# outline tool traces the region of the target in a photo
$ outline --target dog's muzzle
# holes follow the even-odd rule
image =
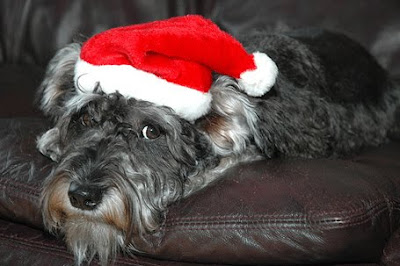
[[[91,186],[81,185],[76,182],[71,182],[68,193],[69,199],[72,206],[79,209],[84,210],[94,210],[101,202],[103,194],[103,190],[100,188]]]

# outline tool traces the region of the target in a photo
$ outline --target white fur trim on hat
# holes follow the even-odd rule
[[[258,97],[263,95],[271,89],[275,83],[278,72],[278,68],[274,61],[270,57],[263,53],[259,52],[253,53],[256,69],[243,72],[238,80],[239,85],[247,94],[251,96]]]
[[[169,82],[153,74],[135,68],[129,65],[93,65],[81,59],[79,59],[75,67],[75,76],[74,80],[77,90],[82,93],[93,91],[98,83],[103,92],[108,93],[118,92],[126,97],[152,102],[158,105],[170,107],[179,115],[186,120],[193,121],[207,113],[210,107],[212,98],[210,93],[205,93],[183,86]]]

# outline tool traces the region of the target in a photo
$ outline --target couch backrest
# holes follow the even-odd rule
[[[400,76],[400,0],[394,0],[379,1],[373,0],[310,0],[306,1],[280,0],[253,0],[249,1],[235,0],[170,0],[166,1],[154,0],[33,0],[1,0],[0,5],[0,63],[31,63],[44,67],[54,53],[58,49],[75,39],[82,40],[96,33],[112,27],[160,19],[192,13],[201,14],[214,20],[222,27],[235,35],[243,33],[254,28],[299,27],[322,27],[340,31],[359,41],[375,55],[383,66],[393,74]]]
[[[81,41],[94,34],[112,27],[168,18],[168,17],[194,13],[209,15],[215,1],[174,1],[144,0],[70,0],[66,1],[60,0],[1,0],[0,5],[0,63],[31,63],[45,66],[56,50],[77,39]]]

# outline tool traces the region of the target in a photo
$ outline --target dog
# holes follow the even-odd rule
[[[97,256],[101,263],[106,264],[120,252],[141,252],[138,243],[159,230],[168,206],[208,186],[220,178],[225,170],[239,163],[266,158],[312,158],[349,156],[367,147],[380,145],[400,133],[400,89],[387,73],[363,47],[342,34],[316,29],[308,29],[276,33],[258,31],[239,38],[246,50],[266,52],[276,63],[279,73],[272,89],[261,97],[252,97],[243,92],[241,85],[235,78],[215,74],[210,92],[212,96],[210,112],[191,122],[177,115],[173,109],[138,99],[126,97],[118,92],[105,93],[100,83],[90,93],[80,93],[74,81],[74,69],[82,47],[81,43],[73,43],[60,50],[50,62],[38,93],[41,109],[53,123],[53,127],[38,138],[37,147],[41,153],[56,162],[55,167],[44,183],[41,200],[43,217],[46,228],[52,232],[63,235],[68,246],[73,251],[78,265]]]

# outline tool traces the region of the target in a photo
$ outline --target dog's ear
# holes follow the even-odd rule
[[[60,132],[59,128],[55,127],[46,132],[37,139],[37,147],[40,152],[45,156],[56,162],[58,161],[60,157],[62,152],[61,151]]]
[[[188,165],[197,167],[200,165],[209,166],[215,164],[217,159],[215,155],[212,150],[212,146],[209,140],[203,132],[202,132],[193,124],[183,120],[180,120],[181,124],[182,130],[179,140],[174,140],[171,145],[170,149],[178,149],[177,154],[184,155],[182,159],[186,160]],[[176,145],[178,142],[184,145]]]
[[[72,43],[58,51],[49,63],[43,80],[38,90],[36,98],[36,102],[45,115],[49,116],[55,120],[62,114],[62,108],[64,103],[71,94],[75,93],[74,82],[74,69],[80,53],[81,45],[77,43]]]
[[[45,156],[56,162],[58,162],[63,153],[65,136],[68,127],[71,119],[68,115],[57,120],[57,122],[55,126],[47,131],[39,137],[37,138],[36,143],[37,149]]]
[[[221,156],[241,155],[246,150],[253,139],[257,142],[260,138],[257,134],[257,127],[258,115],[255,111],[255,103],[251,101],[247,95],[241,92],[240,85],[234,79],[224,76],[220,76],[213,84],[211,89],[212,97],[211,109],[209,113],[195,122],[196,127],[206,135],[213,147],[213,151],[217,154]]]

